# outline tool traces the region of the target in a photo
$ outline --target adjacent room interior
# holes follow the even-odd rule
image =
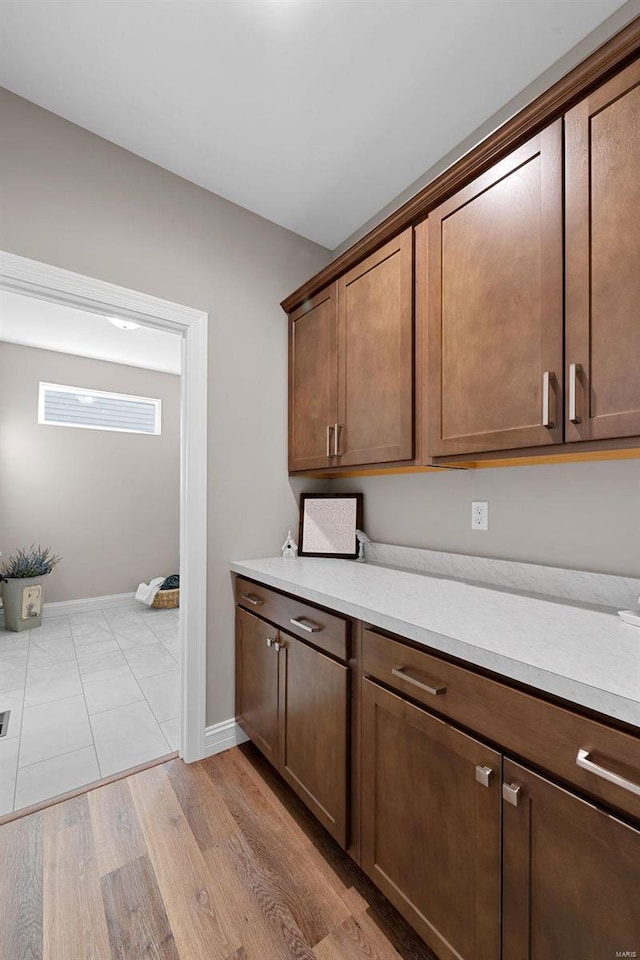
[[[39,583],[43,595],[26,620],[4,609],[0,637],[0,706],[4,729],[0,744],[2,815],[25,808],[176,751],[178,742],[179,581],[173,590],[157,590],[179,572],[181,337],[119,319],[90,314],[68,306],[2,291],[0,295],[0,475],[2,479],[0,514],[4,567],[19,550],[29,556],[45,548],[58,561],[45,576],[15,579],[16,585]],[[142,600],[134,598],[140,583],[155,583]]]

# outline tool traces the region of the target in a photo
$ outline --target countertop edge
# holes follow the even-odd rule
[[[346,616],[356,619],[460,660],[473,666],[488,670],[507,681],[511,680],[528,686],[533,692],[546,693],[601,715],[604,720],[611,719],[620,721],[640,729],[640,703],[539,668],[488,650],[480,646],[432,631],[407,621],[401,620],[336,596],[294,583],[257,569],[246,562],[234,561],[230,563],[231,571],[273,588],[315,603]]]

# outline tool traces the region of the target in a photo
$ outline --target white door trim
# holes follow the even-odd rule
[[[205,312],[9,253],[0,250],[0,289],[24,294],[36,298],[65,304],[94,313],[129,319],[144,325],[179,333],[182,337],[181,424],[180,566],[181,586],[181,629],[180,754],[187,763],[203,758],[205,754],[206,700],[206,607],[207,585],[207,393],[208,371],[207,350],[208,316]]]

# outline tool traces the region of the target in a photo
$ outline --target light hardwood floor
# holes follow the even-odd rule
[[[434,960],[433,955],[249,744],[189,766],[175,759],[0,827],[0,960],[259,960]]]

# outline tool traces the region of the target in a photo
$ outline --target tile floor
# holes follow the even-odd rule
[[[11,710],[8,733],[0,739],[0,816],[169,753],[176,749],[178,704],[179,610],[153,610],[133,601],[127,605],[82,614],[45,619],[41,627],[18,634],[0,629],[0,711]]]

